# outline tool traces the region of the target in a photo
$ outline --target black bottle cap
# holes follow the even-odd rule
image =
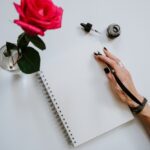
[[[83,27],[86,32],[90,32],[92,28],[92,24],[88,23],[87,24],[81,23],[80,25]]]
[[[110,38],[115,38],[119,36],[120,36],[121,32],[120,26],[117,24],[112,24],[108,26],[107,31],[107,36]]]

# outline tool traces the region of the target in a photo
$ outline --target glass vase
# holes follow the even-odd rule
[[[7,49],[6,45],[5,45],[1,47],[0,50],[0,66],[1,68],[10,72],[15,72],[15,73],[20,71],[20,70],[17,63],[18,59],[18,52],[17,51],[12,49],[11,52],[11,56],[5,56],[6,51],[7,53]]]

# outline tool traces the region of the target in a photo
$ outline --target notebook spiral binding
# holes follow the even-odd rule
[[[59,124],[68,143],[71,144],[76,145],[77,143],[77,142],[73,136],[73,135],[65,118],[54,95],[53,94],[52,90],[47,81],[42,71],[41,71],[37,73],[36,76],[38,79],[38,80],[42,86],[42,87],[44,91],[45,96],[46,94],[46,98],[47,98],[51,108],[57,120],[57,121]]]

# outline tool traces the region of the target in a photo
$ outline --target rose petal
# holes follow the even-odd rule
[[[58,10],[57,8],[57,13],[55,14],[57,14],[55,18],[54,17],[52,21],[51,22],[51,26],[50,24],[49,29],[56,29],[61,27],[62,21],[63,10],[64,9],[60,8]]]
[[[40,29],[32,25],[26,23],[19,20],[14,20],[14,24],[15,23],[21,27],[22,27],[24,31],[31,35],[35,35],[40,34],[38,35],[44,36],[44,32]]]
[[[40,10],[36,7],[38,6],[36,5],[39,0],[35,2],[35,0],[26,0],[26,2],[28,5],[27,11],[25,11],[27,17],[33,17],[38,19],[42,19],[41,15],[37,12]]]
[[[25,0],[21,0],[21,9],[24,10],[25,4],[26,6]]]
[[[57,11],[57,9],[59,9],[59,7],[58,7],[51,1],[52,2],[48,5],[49,7],[47,14],[48,16],[46,17],[51,18],[52,18],[56,15]]]
[[[14,5],[16,9],[20,16],[24,18],[25,17],[24,14],[21,9],[20,5],[19,5],[15,3],[14,4]]]
[[[45,20],[46,18],[48,22],[49,21],[53,19],[53,18],[57,16],[62,15],[63,11],[64,10],[60,7],[59,7],[52,3],[52,5],[50,5],[46,16],[44,16]]]
[[[57,6],[54,4],[53,3],[51,0],[36,0],[36,2],[35,4],[35,0],[25,0],[28,1],[29,5],[28,6],[28,11],[24,12],[26,13],[26,16],[39,19],[40,20],[49,20],[49,18],[51,18],[55,15],[57,10]],[[41,12],[41,11],[43,11],[42,15]]]
[[[50,27],[49,25],[48,29],[57,29],[61,27],[61,24],[62,16],[58,16],[60,17],[56,17],[53,21],[51,21]]]
[[[62,18],[63,10],[64,9],[61,8],[57,9],[57,11],[55,17],[54,16],[51,20],[50,18],[49,21],[44,21],[33,18],[28,18],[28,23],[30,23],[30,24],[38,26],[40,28],[42,28],[42,30],[49,29],[56,29],[61,27]]]
[[[28,23],[33,24],[34,26],[34,24],[40,28],[44,29],[42,28],[46,29],[45,28],[47,29],[51,23],[50,21],[46,22],[48,21],[44,21],[33,18],[28,18]]]

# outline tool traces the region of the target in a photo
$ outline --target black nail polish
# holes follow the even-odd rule
[[[107,51],[107,48],[105,46],[104,49],[105,50]]]
[[[106,67],[105,69],[104,67],[104,72],[107,74],[111,71]]]
[[[98,51],[97,54],[99,55],[103,55]]]
[[[94,51],[94,55],[97,56],[99,54],[95,52]]]
[[[98,56],[96,55],[102,55],[99,51],[98,52],[94,52],[94,55]]]
[[[94,52],[95,57],[96,56],[99,55],[103,55],[99,52]]]

